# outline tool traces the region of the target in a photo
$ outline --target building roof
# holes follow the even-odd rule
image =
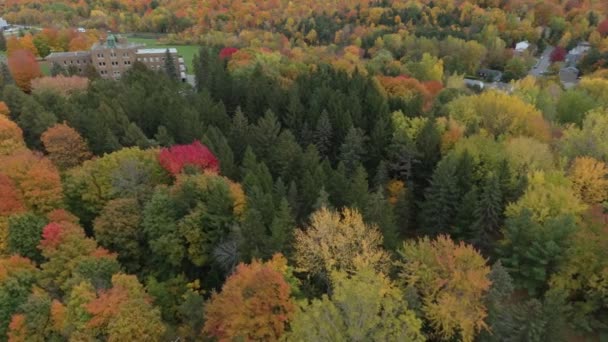
[[[74,52],[53,52],[46,57],[47,58],[56,58],[75,57],[90,57],[91,53],[88,51],[76,51]]]
[[[517,51],[524,51],[528,49],[530,45],[531,44],[527,41],[517,42],[515,49]]]
[[[167,48],[153,48],[149,49],[139,49],[137,50],[137,54],[158,54],[165,53],[167,50]],[[177,53],[177,49],[173,48],[170,48],[168,49],[170,53]]]

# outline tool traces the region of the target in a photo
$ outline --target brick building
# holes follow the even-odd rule
[[[113,35],[109,35],[105,41],[96,44],[88,51],[66,52],[55,52],[46,57],[47,61],[52,64],[57,64],[61,67],[83,73],[88,65],[92,65],[102,78],[117,79],[121,77],[126,71],[130,69],[135,61],[141,62],[149,68],[153,70],[164,70],[166,63],[167,49],[174,62],[176,71],[178,76],[182,81],[186,81],[186,70],[183,59],[177,53],[176,48],[164,49],[146,49],[144,44],[136,44],[127,42],[126,39],[117,38]]]

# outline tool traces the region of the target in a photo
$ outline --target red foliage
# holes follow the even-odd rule
[[[601,22],[599,24],[597,28],[597,31],[603,36],[607,36],[608,34],[608,18],[606,19],[605,19]]]
[[[430,80],[432,81],[426,81],[422,83],[427,90],[433,97],[437,95],[443,88],[443,84],[441,82],[434,80]]]
[[[217,159],[206,146],[197,141],[189,145],[178,145],[168,148],[162,149],[158,157],[160,165],[173,175],[178,175],[186,166],[194,167],[203,171],[208,170],[216,172],[219,170],[219,163]]]
[[[552,63],[564,61],[567,54],[567,52],[565,48],[558,46],[553,50],[553,51],[550,56],[550,59]]]
[[[43,228],[42,239],[40,243],[41,247],[45,249],[49,247],[54,248],[60,244],[62,235],[62,227],[58,223],[52,222],[47,225]]]
[[[239,51],[239,49],[232,47],[227,47],[225,48],[224,48],[220,51],[219,56],[221,59],[225,59],[229,58],[235,53]]]
[[[19,192],[16,188],[14,182],[8,177],[6,175],[0,174],[0,216],[7,215],[23,211],[25,209]]]
[[[33,53],[26,50],[16,50],[8,59],[8,65],[12,76],[18,86],[25,92],[30,92],[31,88],[31,81],[36,78],[42,76],[40,67]]]

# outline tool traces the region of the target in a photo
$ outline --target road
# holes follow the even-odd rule
[[[534,76],[539,77],[546,73],[551,63],[550,58],[551,53],[553,52],[554,48],[553,46],[548,46],[543,52],[536,64],[532,68],[529,72],[529,75],[533,75]]]

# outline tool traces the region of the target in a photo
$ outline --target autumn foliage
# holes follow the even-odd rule
[[[558,46],[553,50],[553,51],[550,56],[550,59],[552,63],[564,61],[567,54],[567,52],[565,48]]]
[[[256,340],[261,341],[277,341],[286,330],[287,324],[294,314],[295,306],[290,296],[291,290],[283,275],[279,270],[286,266],[286,259],[281,255],[275,255],[272,260],[265,263],[255,260],[250,264],[239,264],[234,273],[226,281],[220,293],[214,293],[205,309],[206,322],[203,329],[204,333],[221,341],[243,340],[248,341]]]
[[[33,80],[31,84],[32,93],[41,93],[47,91],[53,92],[65,96],[67,96],[77,91],[81,91],[87,89],[89,81],[86,77],[72,76],[68,77],[61,75],[51,77],[43,77]]]
[[[60,206],[63,197],[61,180],[58,172],[54,165],[47,159],[28,150],[24,150],[8,156],[0,157],[0,173],[11,179],[24,202],[27,208],[39,212],[48,212]]]
[[[9,56],[8,61],[9,70],[16,84],[24,91],[29,93],[31,90],[31,81],[36,78],[42,75],[39,65],[33,53],[27,50],[17,50]]]
[[[209,170],[216,172],[219,170],[219,162],[207,147],[197,141],[189,145],[178,145],[168,148],[162,149],[158,157],[160,165],[173,175],[177,175],[185,169],[183,168],[192,167],[201,171]]]
[[[16,188],[12,180],[8,177],[0,173],[0,216],[7,215],[23,211],[25,208],[21,199],[20,194]]]
[[[46,131],[42,134],[41,139],[46,150],[49,155],[49,159],[58,167],[63,170],[75,167],[91,157],[91,153],[89,151],[86,143],[77,131],[65,124],[57,124]]]
[[[19,150],[25,148],[25,144],[22,130],[15,122],[11,121],[8,117],[0,115],[0,157],[4,155],[8,155],[14,153]]]

